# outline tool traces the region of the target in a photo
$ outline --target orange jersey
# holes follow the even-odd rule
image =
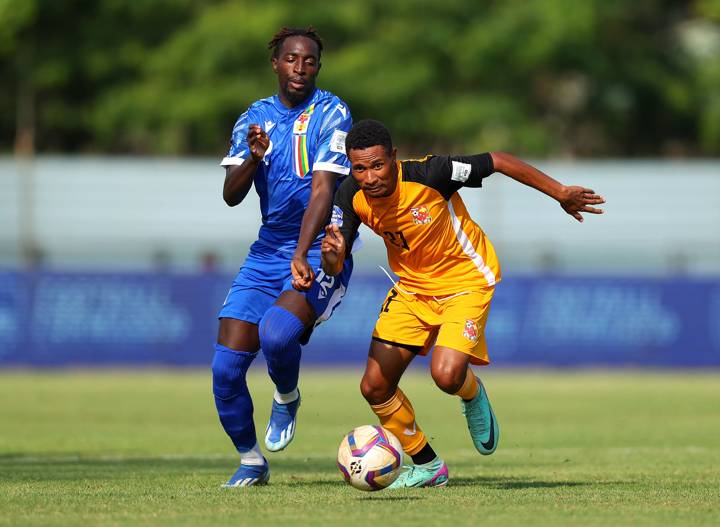
[[[472,220],[457,190],[463,186],[480,187],[482,178],[493,173],[492,158],[487,154],[473,156],[430,156],[422,160],[398,162],[398,184],[390,196],[379,198],[366,197],[353,177],[346,178],[336,193],[332,221],[338,224],[347,244],[348,252],[361,222],[384,238],[390,267],[400,278],[400,286],[405,290],[419,294],[439,296],[494,286],[500,279],[500,268],[493,246],[478,225]]]

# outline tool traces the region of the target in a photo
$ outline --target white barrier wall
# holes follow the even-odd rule
[[[32,240],[47,267],[83,269],[197,269],[213,254],[222,270],[235,270],[255,237],[260,223],[258,198],[252,192],[243,204],[228,208],[220,198],[224,172],[214,159],[158,159],[79,157],[40,157],[31,164],[21,164],[10,157],[0,158],[0,265],[16,267],[23,261],[23,241]],[[483,189],[466,189],[461,192],[471,212],[498,249],[506,273],[527,271],[655,275],[690,274],[720,274],[720,161],[538,161],[536,165],[567,184],[587,185],[607,198],[606,215],[588,217],[582,225],[565,214],[554,201],[499,174],[491,176]],[[357,259],[358,266],[366,269],[385,262],[382,241],[369,231],[363,231],[366,246]]]

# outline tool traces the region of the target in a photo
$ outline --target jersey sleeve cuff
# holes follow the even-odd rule
[[[220,166],[226,167],[229,166],[241,165],[244,162],[245,158],[237,157],[226,157],[221,161]]]
[[[312,168],[313,171],[327,171],[335,173],[342,175],[348,175],[350,172],[350,168],[345,166],[327,162],[315,162]]]

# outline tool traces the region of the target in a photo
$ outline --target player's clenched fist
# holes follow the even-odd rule
[[[336,224],[330,224],[325,227],[325,236],[322,241],[321,248],[322,267],[324,272],[331,276],[337,275],[340,271],[344,262],[345,240]]]
[[[296,291],[308,291],[310,288],[315,277],[315,273],[305,257],[295,255],[291,262],[291,271],[293,278],[292,285]]]
[[[264,156],[269,146],[269,138],[265,131],[257,124],[250,124],[248,132],[247,139],[251,155],[255,161],[260,161]]]

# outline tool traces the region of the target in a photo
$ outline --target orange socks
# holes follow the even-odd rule
[[[472,370],[468,367],[465,381],[459,391],[454,394],[462,398],[463,400],[468,401],[472,399],[477,395],[479,388],[479,384]]]
[[[399,440],[405,452],[410,455],[416,454],[427,444],[427,440],[423,432],[416,424],[414,410],[410,402],[402,391],[398,388],[395,394],[387,402],[376,405],[371,405],[371,409],[378,417],[382,425],[393,433]]]
[[[376,405],[371,405],[371,409],[378,417],[383,427],[391,431],[399,440],[405,452],[410,455],[416,454],[426,446],[427,440],[424,433],[416,424],[414,409],[402,390],[398,388],[394,395],[386,402]],[[472,400],[479,392],[479,383],[472,370],[468,367],[465,381],[456,395],[467,401]]]

